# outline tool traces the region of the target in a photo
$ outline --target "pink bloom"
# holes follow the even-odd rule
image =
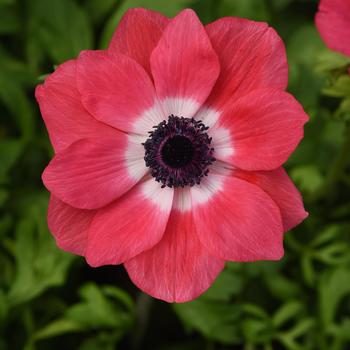
[[[350,56],[350,0],[321,0],[319,6],[319,10],[316,16],[316,25],[321,36],[328,47],[336,51],[338,51],[346,55]]]
[[[265,24],[237,18],[224,18],[203,27],[193,10],[184,10],[171,20],[155,12],[143,9],[132,9],[122,19],[107,51],[83,51],[78,58],[62,64],[35,92],[56,154],[44,172],[43,180],[51,195],[47,222],[60,248],[84,256],[91,266],[123,263],[132,281],[146,293],[169,302],[184,302],[194,299],[208,288],[223,268],[226,260],[242,262],[261,260],[279,260],[283,255],[283,233],[301,222],[307,216],[299,193],[281,166],[288,158],[303,137],[303,125],[308,119],[299,103],[284,90],[287,84],[287,65],[284,46],[276,32]]]

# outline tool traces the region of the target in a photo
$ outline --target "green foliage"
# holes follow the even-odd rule
[[[65,279],[67,270],[73,259],[72,256],[57,249],[52,238],[49,233],[46,222],[41,219],[45,216],[46,209],[47,197],[42,195],[43,198],[38,198],[36,202],[32,203],[27,215],[23,216],[16,226],[14,244],[11,249],[16,265],[16,271],[7,295],[8,305],[13,306],[26,302],[39,295],[45,290],[50,287],[62,284]]]
[[[219,9],[219,16],[222,17],[226,16],[229,13],[234,13],[235,16],[248,18],[258,21],[270,21],[270,13],[268,10],[268,5],[266,1],[256,0],[247,1],[243,0],[232,1],[228,0],[223,0]]]
[[[82,10],[75,2],[67,0],[54,0],[50,1],[34,0],[30,0],[30,20],[29,25],[33,35],[30,40],[34,40],[34,44],[44,47],[54,63],[60,63],[77,55],[81,50],[91,48],[92,46],[92,28],[88,19],[87,13]]]
[[[82,286],[79,292],[83,301],[66,308],[62,317],[51,322],[35,332],[29,342],[30,345],[40,340],[54,337],[68,333],[95,331],[99,330],[103,336],[92,337],[88,342],[83,343],[80,349],[91,347],[93,343],[100,343],[103,339],[103,343],[106,348],[113,348],[115,344],[121,337],[133,324],[134,306],[132,299],[123,291],[111,286],[105,286],[98,288],[95,284],[89,283]]]
[[[317,0],[90,0],[0,0],[0,292],[0,349],[20,350],[71,349],[85,350],[140,349],[170,350],[227,349],[345,350],[350,347],[350,116],[350,79],[348,73],[350,58],[328,50],[317,33],[313,19],[317,6]],[[112,267],[90,269],[83,259],[59,250],[47,228],[46,215],[48,198],[40,179],[41,172],[53,154],[34,97],[34,87],[59,64],[68,59],[76,57],[81,50],[106,47],[120,18],[127,9],[138,6],[151,8],[171,17],[185,7],[193,7],[205,24],[223,16],[241,16],[270,23],[282,37],[286,45],[289,63],[289,89],[303,105],[311,118],[305,129],[305,138],[287,164],[287,169],[301,191],[310,216],[304,223],[285,236],[285,257],[279,262],[263,262],[248,264],[229,263],[211,288],[195,301],[172,306],[146,297],[137,291],[121,268]]]
[[[236,325],[239,321],[241,313],[241,309],[240,305],[234,304],[228,304],[232,296],[238,295],[242,288],[242,280],[228,269],[221,274],[207,293],[196,300],[189,303],[174,305],[175,310],[188,330],[197,329],[209,339],[229,344],[238,342],[240,340]]]

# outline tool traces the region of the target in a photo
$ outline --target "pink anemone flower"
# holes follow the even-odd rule
[[[346,55],[350,56],[350,0],[321,0],[319,6],[319,10],[316,16],[316,26],[323,40],[330,49],[340,52]]]
[[[266,24],[238,18],[223,18],[204,27],[192,10],[184,10],[171,20],[151,10],[131,9],[123,16],[107,51],[84,51],[75,59],[62,64],[36,90],[36,96],[56,154],[43,173],[43,182],[51,194],[48,213],[48,225],[61,249],[84,256],[91,266],[123,264],[133,282],[146,293],[169,302],[184,302],[194,299],[206,290],[224,267],[225,261],[248,262],[259,260],[279,260],[283,255],[283,233],[301,222],[307,215],[299,193],[281,166],[303,138],[303,126],[308,118],[299,103],[284,90],[287,84],[287,64],[284,46],[277,33]]]

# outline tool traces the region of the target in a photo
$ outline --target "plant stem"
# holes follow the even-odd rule
[[[136,350],[137,349],[142,349],[142,343],[145,333],[147,330],[153,300],[150,296],[146,294],[141,292],[138,297],[136,307],[137,318],[136,323],[136,327],[132,341],[132,348]]]

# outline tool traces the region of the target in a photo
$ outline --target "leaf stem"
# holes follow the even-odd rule
[[[150,296],[146,294],[141,292],[137,298],[136,307],[136,314],[137,312],[136,319],[137,317],[136,323],[136,327],[133,339],[132,340],[132,348],[136,350],[142,348],[142,342],[147,329],[150,316],[150,312],[152,307],[153,300]]]

